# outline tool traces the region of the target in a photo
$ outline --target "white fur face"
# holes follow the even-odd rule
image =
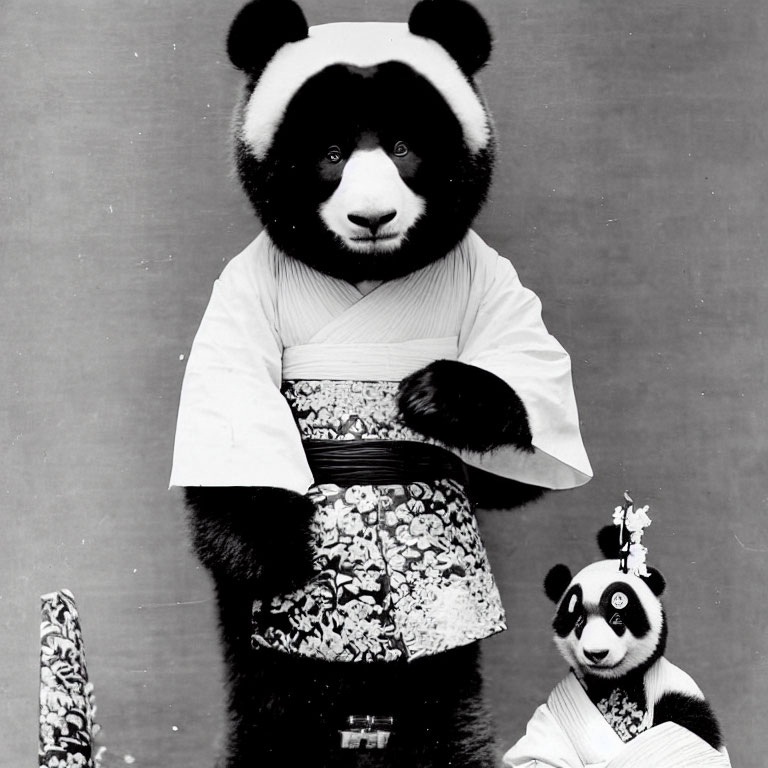
[[[319,214],[325,224],[350,250],[362,253],[384,253],[397,250],[406,238],[409,231],[425,211],[425,200],[413,192],[402,179],[395,163],[381,147],[356,149],[345,163],[340,182],[331,196],[319,206]]]
[[[580,675],[590,675],[603,678],[619,678],[648,661],[654,655],[662,638],[664,619],[661,603],[642,579],[631,574],[624,574],[619,571],[615,559],[591,564],[574,577],[559,604],[554,622],[556,646],[571,667]]]

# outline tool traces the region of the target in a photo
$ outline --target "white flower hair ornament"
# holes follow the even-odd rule
[[[649,509],[648,505],[636,509],[633,501],[628,491],[624,491],[624,504],[615,508],[613,515],[613,524],[619,527],[619,570],[625,574],[630,572],[637,576],[647,577],[649,573],[646,564],[647,548],[641,544],[644,529],[651,525],[651,520],[647,513]]]

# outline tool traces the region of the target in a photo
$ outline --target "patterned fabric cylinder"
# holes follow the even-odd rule
[[[48,768],[61,768],[72,766],[83,768],[95,768],[97,764],[95,759],[93,738],[98,729],[94,722],[93,688],[88,679],[85,662],[81,626],[73,595],[67,589],[42,596],[39,744],[39,765]]]

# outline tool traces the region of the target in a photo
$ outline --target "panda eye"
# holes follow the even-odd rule
[[[330,162],[334,164],[339,163],[342,159],[342,153],[340,148],[336,145],[331,145],[328,149],[326,153],[326,159]]]
[[[586,617],[583,613],[578,616],[578,617],[575,623],[574,628],[577,630],[581,628],[585,625],[586,621]]]
[[[409,152],[409,147],[402,141],[397,141],[393,148],[393,154],[398,157],[402,157],[406,156]]]
[[[614,593],[611,599],[611,604],[615,609],[620,610],[624,608],[628,605],[629,600],[626,594],[622,592],[618,591]]]
[[[617,613],[611,617],[609,624],[612,626],[624,626],[624,622],[621,616]]]

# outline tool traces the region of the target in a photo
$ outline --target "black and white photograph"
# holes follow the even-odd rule
[[[0,8],[0,214],[3,462],[0,482],[1,767],[103,768],[763,768],[768,761],[768,436],[768,5],[761,0],[546,0],[133,0],[6,0]]]

